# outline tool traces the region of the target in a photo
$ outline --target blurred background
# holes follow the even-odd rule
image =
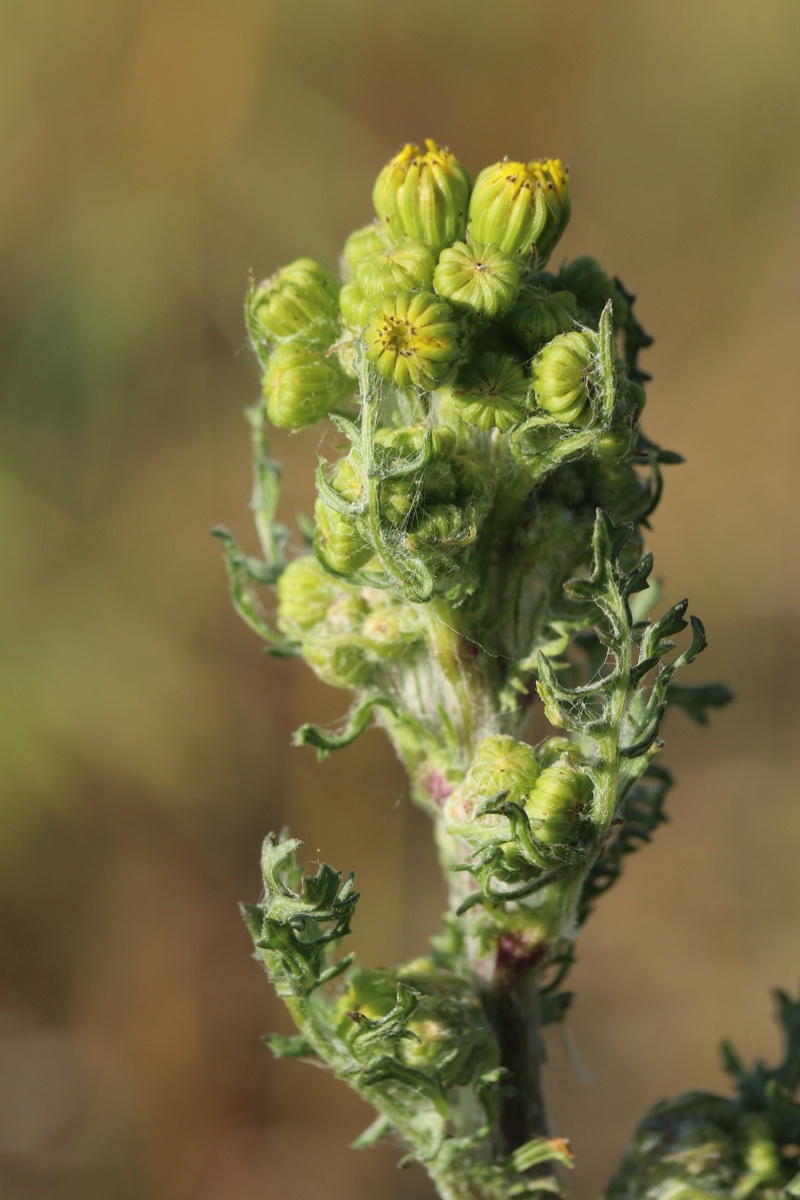
[[[259,389],[240,314],[248,269],[262,276],[303,253],[335,266],[345,234],[370,218],[371,181],[403,141],[431,136],[450,145],[472,173],[501,157],[561,156],[572,166],[573,216],[562,254],[592,253],[640,295],[639,316],[658,339],[643,364],[654,373],[645,424],[651,436],[688,457],[670,476],[651,542],[669,597],[689,596],[712,641],[693,678],[726,678],[739,697],[705,732],[671,716],[665,758],[679,778],[668,825],[590,922],[580,946],[570,1031],[593,1085],[579,1082],[558,1039],[551,1046],[554,1129],[571,1136],[578,1158],[574,1197],[595,1200],[645,1106],[687,1087],[722,1087],[716,1044],[726,1034],[748,1055],[776,1053],[769,987],[796,988],[799,974],[800,636],[798,333],[800,302],[800,7],[795,0],[630,2],[363,0],[82,0],[79,5],[7,0],[0,7],[0,264],[2,627],[0,907],[0,1191],[7,1200],[422,1200],[432,1194],[420,1168],[398,1173],[390,1146],[357,1153],[346,1148],[371,1115],[341,1084],[301,1064],[273,1061],[258,1036],[289,1024],[252,958],[236,902],[259,897],[259,839],[286,821],[316,856],[355,871],[364,897],[353,942],[371,966],[422,951],[443,900],[425,820],[409,808],[400,771],[378,732],[318,766],[311,751],[289,749],[291,731],[304,720],[334,720],[348,703],[299,664],[269,660],[231,610],[213,524],[225,522],[251,551],[249,436],[240,412]],[[316,434],[274,437],[285,466],[285,516],[311,510]]]

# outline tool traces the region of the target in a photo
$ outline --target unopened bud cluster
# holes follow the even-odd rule
[[[636,318],[631,294],[588,255],[550,266],[571,214],[569,170],[557,159],[501,160],[471,177],[451,151],[431,141],[407,145],[381,169],[373,190],[374,219],[346,238],[337,274],[304,257],[247,290],[246,324],[262,373],[262,398],[250,411],[256,443],[256,512],[266,562],[255,565],[227,539],[234,602],[275,653],[302,656],[320,679],[356,695],[348,719],[334,732],[303,725],[296,738],[326,753],[352,742],[373,716],[385,728],[410,776],[413,799],[430,813],[451,896],[446,933],[431,957],[392,970],[364,971],[332,955],[356,904],[351,882],[324,865],[315,880],[300,880],[293,856],[298,843],[269,840],[264,853],[265,902],[247,915],[256,943],[281,994],[291,997],[300,1039],[378,1107],[382,1119],[422,1156],[447,1197],[531,1195],[529,1169],[570,1157],[559,1140],[535,1141],[502,1159],[490,1129],[510,1100],[504,1029],[484,1012],[484,996],[532,976],[542,988],[542,1020],[562,1019],[571,997],[553,990],[572,962],[572,942],[599,896],[619,877],[623,856],[647,840],[660,822],[669,775],[655,765],[660,721],[672,697],[698,719],[726,697],[707,688],[696,702],[686,687],[670,693],[673,675],[706,646],[701,623],[693,618],[689,646],[677,655],[671,637],[687,628],[684,601],[650,624],[644,600],[651,563],[641,535],[661,493],[661,464],[680,460],[649,441],[639,426],[646,399],[637,354],[651,342]],[[265,453],[269,425],[297,431],[330,419],[304,548],[294,548],[276,518],[278,468]],[[265,583],[276,589],[275,630],[266,623],[256,588]],[[342,975],[338,993],[315,990]],[[543,1191],[559,1193],[553,1176]]]

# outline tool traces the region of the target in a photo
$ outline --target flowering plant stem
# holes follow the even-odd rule
[[[247,291],[246,323],[262,372],[262,398],[251,408],[255,472],[254,510],[263,558],[248,557],[221,529],[234,605],[274,655],[301,656],[322,680],[354,693],[349,713],[337,730],[304,724],[294,738],[324,756],[355,740],[373,718],[385,729],[409,775],[411,798],[430,815],[450,896],[443,927],[428,954],[391,968],[365,969],[342,950],[358,901],[353,878],[325,864],[305,875],[293,837],[269,835],[262,853],[263,898],[243,911],[260,959],[297,1025],[297,1035],[266,1039],[277,1055],[321,1061],[375,1107],[378,1117],[355,1145],[393,1137],[426,1168],[443,1198],[472,1200],[566,1195],[562,1169],[574,1165],[568,1141],[549,1128],[543,1080],[543,1027],[564,1021],[573,998],[564,988],[578,932],[634,851],[650,840],[660,823],[671,776],[659,763],[661,723],[670,705],[702,722],[730,696],[721,685],[678,686],[675,676],[706,647],[703,627],[682,601],[663,611],[642,539],[661,494],[663,467],[681,460],[647,438],[641,427],[647,377],[637,359],[649,343],[626,287],[588,256],[546,269],[571,214],[569,174],[558,159],[495,163],[471,179],[451,152],[430,141],[405,147],[380,173],[373,193],[376,219],[347,238],[341,279],[312,259],[300,259]],[[798,1195],[800,1007],[780,993],[779,1012],[788,1043],[783,1065],[746,1071],[730,1049],[726,1058],[738,1090],[730,1100],[690,1092],[644,1118],[608,1191],[609,1200],[705,1200]],[[336,461],[319,463],[314,520],[302,522],[300,546],[277,520],[280,467],[267,455],[268,426],[302,429],[326,420],[333,425]],[[263,600],[277,594],[274,616]]]

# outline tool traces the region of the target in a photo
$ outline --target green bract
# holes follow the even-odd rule
[[[491,320],[504,315],[510,310],[519,291],[519,268],[517,260],[495,246],[458,242],[442,251],[433,278],[433,284],[437,293],[458,311]]]
[[[405,237],[421,240],[436,256],[445,246],[464,236],[470,185],[469,177],[454,155],[430,139],[426,139],[424,151],[416,144],[409,143],[381,170],[373,190],[373,202],[376,213],[391,240],[398,241]]]
[[[662,469],[680,457],[655,445],[641,429],[646,379],[638,355],[651,342],[635,315],[631,293],[587,255],[575,258],[556,276],[542,269],[570,218],[567,171],[557,159],[494,163],[478,174],[474,190],[455,156],[430,141],[405,147],[380,173],[373,192],[378,220],[350,234],[341,257],[342,286],[320,265],[302,258],[247,292],[246,320],[262,373],[262,400],[249,410],[254,440],[254,511],[263,557],[247,555],[220,529],[235,607],[275,655],[302,657],[322,681],[352,693],[353,705],[332,730],[305,723],[294,737],[323,756],[353,742],[374,720],[386,731],[409,776],[412,799],[430,815],[449,893],[443,932],[426,957],[367,971],[342,949],[358,905],[354,881],[326,864],[304,875],[296,840],[270,836],[262,849],[263,899],[244,910],[259,958],[291,1012],[298,1034],[267,1039],[275,1053],[322,1062],[374,1106],[378,1116],[357,1145],[392,1136],[429,1171],[443,1200],[540,1200],[565,1194],[557,1168],[572,1165],[568,1143],[550,1133],[542,1088],[541,1025],[563,1020],[572,997],[561,985],[573,962],[575,936],[628,862],[661,825],[671,777],[658,761],[667,706],[682,707],[699,722],[729,697],[719,685],[686,686],[675,678],[706,647],[703,627],[683,603],[658,607],[643,538],[662,492]],[[800,1006],[786,999],[781,1011],[791,1049],[778,1071],[735,1069],[740,1093],[731,1101],[696,1093],[661,1106],[637,1128],[609,1200],[772,1200],[799,1194]],[[301,519],[298,539],[277,520],[280,467],[268,456],[267,426],[300,429],[328,416],[331,423],[308,440],[319,452],[313,520]],[[349,819],[346,793],[337,802],[343,826]]]

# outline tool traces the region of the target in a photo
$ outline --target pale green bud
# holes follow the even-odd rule
[[[529,379],[522,365],[509,354],[486,351],[472,359],[460,370],[455,384],[450,391],[456,410],[464,421],[483,430],[498,429],[506,431],[523,418],[530,385]]]
[[[596,341],[594,335],[577,331],[572,331],[558,336],[544,346],[531,364],[533,390],[537,404],[561,423],[587,424],[592,417],[590,373],[596,353]]]
[[[475,520],[479,521],[489,512],[495,496],[497,487],[497,476],[492,467],[486,463],[478,461],[470,454],[461,454],[453,457],[452,464],[457,486],[457,503],[471,513]]]
[[[504,735],[494,735],[482,740],[466,777],[466,787],[476,792],[483,800],[501,792],[508,792],[508,799],[519,802],[525,797],[540,775],[540,766],[532,747],[512,737]]]
[[[573,843],[591,803],[593,789],[590,778],[575,767],[568,757],[564,756],[541,772],[528,795],[524,805],[535,837],[541,842],[552,847]]]
[[[375,437],[375,445],[391,452],[391,457],[399,459],[406,458],[413,460],[420,455],[424,447],[427,447],[429,459],[449,456],[454,451],[457,443],[457,437],[454,430],[444,425],[436,425],[428,426],[419,424],[396,429],[382,429],[377,431]]]
[[[390,661],[405,654],[409,646],[424,640],[426,627],[417,609],[394,599],[390,594],[372,589],[365,589],[364,593],[369,599],[370,606],[362,626],[362,635],[369,644],[373,659]]]
[[[317,638],[303,642],[301,655],[322,681],[336,687],[354,689],[365,685],[370,681],[374,668],[363,647],[356,641],[351,642],[345,638],[326,640]]]
[[[408,240],[386,248],[379,253],[363,257],[356,269],[355,278],[363,293],[374,306],[384,296],[392,296],[401,291],[420,290],[430,290],[433,282],[435,260],[432,253],[424,243],[416,240]]]
[[[356,589],[341,585],[333,589],[333,595],[322,624],[314,627],[313,633],[302,641],[302,655],[320,678],[334,686],[352,688],[367,683],[373,671],[373,666],[361,633],[368,606]]]
[[[391,379],[400,387],[417,386],[426,390],[432,390],[444,383],[452,373],[459,354],[459,328],[455,314],[451,308],[432,293],[403,291],[395,297],[387,297],[372,313],[364,333],[367,357],[373,362],[384,377]]]
[[[552,249],[568,223],[570,212],[568,171],[558,159],[547,159],[527,163],[503,161],[485,168],[476,180],[469,206],[469,237],[476,241],[496,244],[509,253],[526,254],[534,247],[538,265],[544,265]]]
[[[277,588],[278,603],[277,618],[278,627],[289,636],[301,636],[324,622],[335,593],[335,587],[331,578],[313,555],[306,555],[288,564],[278,579]]]
[[[381,253],[386,247],[386,237],[379,222],[373,221],[368,225],[355,231],[348,236],[344,246],[342,258],[342,266],[343,276],[347,279],[353,278],[360,262],[366,257]]]
[[[597,457],[604,463],[615,464],[627,458],[631,452],[633,433],[632,427],[610,431],[602,435],[595,444],[594,451]]]
[[[408,1030],[414,1034],[414,1039],[403,1040],[401,1047],[403,1060],[410,1066],[423,1069],[435,1067],[441,1059],[444,1051],[451,1049],[450,1044],[453,1040],[452,1034],[443,1022],[434,1018],[409,1021]]]
[[[359,522],[331,507],[318,497],[314,512],[316,526],[315,537],[315,552],[325,567],[334,574],[347,576],[361,569],[373,556],[372,546],[363,533]]]
[[[341,498],[350,503],[360,501],[364,494],[365,486],[363,469],[361,465],[360,456],[351,451],[349,455],[336,463],[330,478],[331,485]]]
[[[368,606],[362,595],[355,589],[348,588],[344,591],[341,586],[334,595],[325,615],[325,634],[338,635],[360,632],[369,610]]]
[[[626,393],[626,397],[632,410],[632,421],[635,422],[639,420],[646,404],[646,395],[645,390],[642,384],[633,380],[629,380],[627,384]]]
[[[640,520],[652,502],[651,490],[644,485],[641,478],[634,468],[625,462],[610,463],[600,462],[593,465],[591,472],[591,498],[594,505],[603,508],[615,524]]]
[[[536,751],[537,758],[542,768],[549,767],[558,761],[566,754],[574,753],[575,747],[569,739],[555,734],[538,745]]]
[[[495,793],[478,792],[467,779],[447,796],[442,807],[442,819],[449,832],[464,838],[473,843],[480,843],[490,836],[508,837],[510,830],[507,817],[498,812],[477,815],[481,805]]]
[[[613,320],[615,330],[622,327],[628,318],[630,306],[614,281],[593,257],[586,255],[577,258],[565,264],[559,272],[559,279],[562,285],[574,294],[579,304],[597,320],[608,302],[612,300]]]
[[[268,419],[277,426],[289,429],[299,429],[313,424],[344,403],[353,394],[353,383],[343,371],[337,359],[327,356],[323,350],[296,342],[286,342],[274,348],[262,384]]]
[[[373,191],[373,201],[376,213],[393,242],[408,237],[423,241],[436,256],[446,246],[464,236],[470,185],[467,173],[452,153],[430,139],[426,139],[424,152],[418,145],[409,143],[380,172]]]
[[[527,354],[533,354],[544,342],[548,342],[558,335],[573,330],[577,319],[577,306],[575,298],[569,291],[551,292],[544,288],[534,287],[523,289],[505,324],[510,334]]]
[[[461,507],[453,504],[432,505],[423,511],[415,527],[404,539],[405,548],[413,555],[433,555],[433,561],[440,560],[441,566],[459,550],[471,544],[475,538],[475,532],[465,517]]]
[[[519,292],[520,283],[518,259],[506,253],[495,245],[458,242],[441,252],[432,282],[437,293],[458,311],[491,320],[501,317],[509,312]]]
[[[449,463],[440,459],[432,459],[422,468],[417,476],[410,478],[390,479],[383,482],[380,491],[380,508],[382,516],[392,524],[400,525],[406,523],[417,510],[425,505],[447,503],[456,500],[456,482],[453,469]]]
[[[306,340],[328,345],[337,335],[339,284],[334,275],[319,263],[309,258],[300,258],[258,285],[251,284],[247,294],[245,310],[247,327],[256,350],[266,343],[276,343],[299,334]]]
[[[342,319],[347,327],[359,334],[366,324],[373,307],[372,303],[364,294],[358,283],[352,281],[343,285],[339,297],[339,306]]]
[[[346,989],[337,1003],[336,1009],[340,1022],[338,1028],[340,1035],[353,1032],[354,1024],[349,1014],[356,1013],[373,1020],[377,1020],[386,1016],[395,1005],[397,985],[392,977],[382,971],[359,969],[352,976]]]

